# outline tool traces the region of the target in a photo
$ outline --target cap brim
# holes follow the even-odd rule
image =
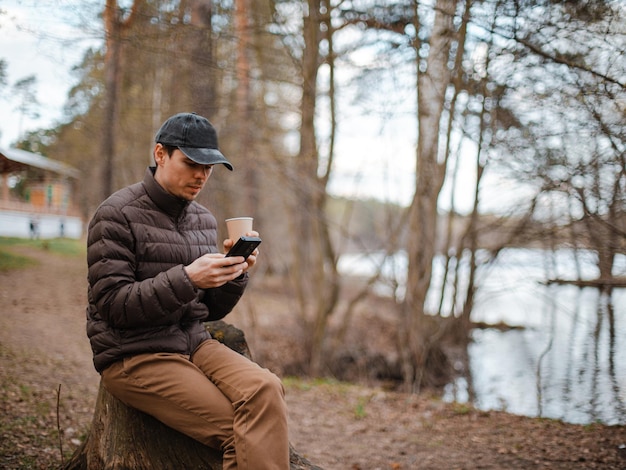
[[[207,165],[222,164],[232,171],[233,167],[232,165],[219,150],[215,149],[205,148],[179,147],[180,150],[190,159],[197,163]]]

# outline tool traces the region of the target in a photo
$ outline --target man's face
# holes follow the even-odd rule
[[[188,158],[177,148],[170,157],[164,147],[160,144],[156,144],[154,152],[154,156],[157,166],[157,170],[155,176],[156,181],[167,191],[174,196],[190,201],[195,200],[212,173],[213,165],[203,165],[196,163]]]

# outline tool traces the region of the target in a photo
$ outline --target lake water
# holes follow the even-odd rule
[[[460,379],[446,387],[444,400],[470,403],[483,410],[501,410],[520,415],[548,417],[579,424],[598,422],[609,424],[626,424],[626,289],[614,289],[610,298],[600,294],[598,289],[541,284],[549,278],[577,279],[579,268],[582,279],[592,279],[598,276],[592,252],[579,253],[576,265],[572,250],[563,250],[553,253],[540,250],[510,249],[502,252],[497,261],[479,271],[480,286],[471,319],[492,324],[502,322],[524,328],[502,332],[496,329],[474,330],[469,350],[470,379]],[[341,273],[364,275],[370,274],[379,260],[375,257],[351,256],[342,257],[340,267]],[[386,274],[400,273],[400,284],[407,261],[403,255],[396,255],[384,265]],[[626,257],[622,256],[616,260],[615,275],[626,276]],[[436,288],[442,273],[442,260],[438,258],[434,267]],[[380,292],[393,295],[382,283],[378,288]]]

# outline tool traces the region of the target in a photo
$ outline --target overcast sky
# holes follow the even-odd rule
[[[76,83],[71,71],[81,60],[86,48],[99,44],[99,40],[86,32],[84,20],[77,28],[72,6],[80,3],[82,11],[91,3],[87,0],[0,0],[0,8],[4,13],[0,14],[0,56],[7,64],[8,84],[0,95],[0,104],[8,111],[0,114],[0,147],[11,147],[25,132],[41,128],[51,128],[63,120],[63,109],[69,89]],[[367,117],[360,114],[359,109],[343,105],[339,137],[337,141],[334,174],[329,188],[332,194],[348,196],[372,197],[405,205],[410,203],[414,189],[415,151],[415,123],[409,112],[400,117],[387,117],[384,121],[374,115]],[[10,92],[16,81],[33,75],[37,77],[38,118],[23,116],[17,110],[18,102]],[[457,198],[457,202],[471,201],[471,182],[475,173],[471,165],[461,172],[465,177],[463,182],[467,189],[464,197]],[[102,27],[96,23],[94,30]],[[94,13],[92,21],[98,21]],[[445,206],[448,198],[441,202]]]
[[[0,16],[0,56],[7,64],[8,85],[0,97],[0,102],[10,112],[0,115],[0,147],[11,147],[26,131],[42,128],[52,127],[63,118],[62,110],[69,90],[76,82],[71,73],[72,67],[79,63],[87,47],[96,42],[78,39],[85,37],[85,31],[72,27],[66,15],[51,14],[56,4],[71,5],[71,1],[2,0],[0,7],[5,13]],[[414,152],[410,141],[397,136],[392,126],[387,126],[389,133],[381,133],[379,124],[370,119],[356,123],[351,116],[342,126],[343,137],[338,143],[337,150],[347,157],[337,159],[336,177],[331,184],[334,194],[367,196],[374,189],[378,198],[406,202],[410,200]],[[39,118],[24,117],[16,109],[18,103],[11,93],[11,88],[15,82],[32,75],[37,77],[36,91],[39,102]],[[366,142],[364,132],[369,138]]]
[[[0,5],[0,45],[0,58],[6,62],[7,84],[0,94],[0,102],[6,111],[0,117],[0,147],[12,146],[23,132],[40,128],[51,127],[62,118],[62,111],[69,89],[75,83],[71,73],[72,67],[78,63],[87,47],[96,41],[86,39],[85,31],[80,31],[70,25],[65,8],[70,2],[47,0],[1,0]],[[12,93],[12,87],[17,81],[33,75],[37,77],[36,93],[39,104],[38,110],[40,117],[36,119],[21,115],[16,109],[18,103]]]

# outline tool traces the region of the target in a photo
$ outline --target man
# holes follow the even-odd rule
[[[208,180],[215,164],[222,164],[232,171],[233,167],[219,150],[216,131],[207,119],[193,113],[180,113],[169,118],[156,134],[153,156],[156,166],[148,168],[142,181],[118,191],[100,205],[88,227],[88,288],[87,330],[94,356],[94,365],[108,391],[125,403],[155,417],[169,426],[207,445],[223,451],[223,469],[288,469],[289,461],[286,409],[282,384],[275,375],[211,338],[202,322],[221,319],[231,311],[243,293],[248,279],[248,270],[256,263],[258,249],[249,257],[226,257],[217,250],[217,223],[210,211],[194,201]],[[226,251],[234,240],[226,239],[223,244]]]

